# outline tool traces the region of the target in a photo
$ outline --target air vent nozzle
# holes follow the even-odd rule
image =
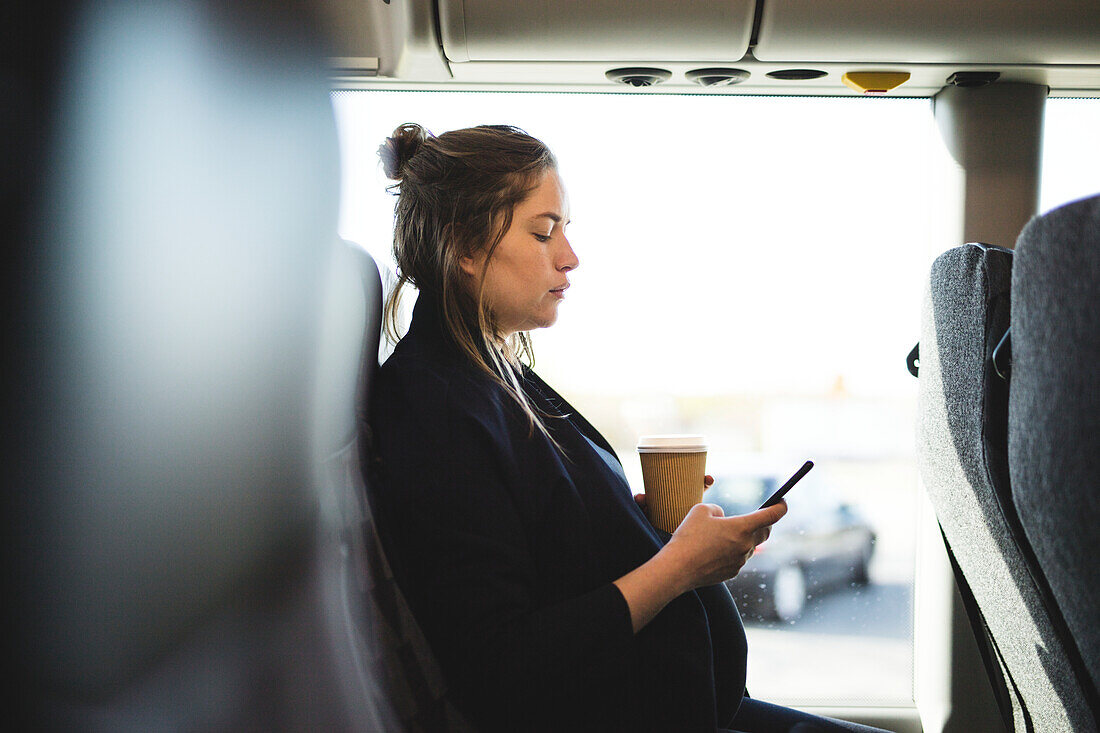
[[[614,69],[606,72],[606,77],[611,81],[635,87],[649,87],[667,81],[671,76],[671,72],[665,69],[637,67]]]
[[[967,71],[965,72],[956,72],[947,78],[946,84],[959,87],[982,87],[993,83],[999,78],[1000,72]]]
[[[750,74],[747,70],[732,68],[706,68],[689,71],[684,75],[688,80],[705,87],[724,86],[738,84],[748,79]]]

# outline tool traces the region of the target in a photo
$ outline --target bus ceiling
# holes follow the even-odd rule
[[[331,37],[331,79],[334,88],[430,89],[853,96],[863,94],[934,97],[956,74],[998,76],[1000,81],[1048,86],[1051,96],[1100,96],[1100,4],[1092,0],[1048,0],[1037,4],[1012,0],[925,0],[919,3],[881,3],[874,0],[731,0],[685,3],[680,0],[653,0],[635,8],[618,0],[589,0],[583,4],[558,0],[316,0]],[[892,89],[860,91],[843,83],[843,75],[870,72],[909,73],[908,80]],[[646,69],[654,72],[642,76],[611,73],[627,69]]]

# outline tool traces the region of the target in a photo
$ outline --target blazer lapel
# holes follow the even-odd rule
[[[547,384],[531,369],[524,367],[523,375],[526,380],[532,383],[553,406],[563,414],[568,414],[571,420],[581,433],[615,457],[621,467],[621,461],[612,447],[606,440],[577,410],[552,388]]]

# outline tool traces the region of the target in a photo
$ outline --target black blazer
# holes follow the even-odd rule
[[[635,502],[609,443],[582,417],[528,368],[521,374],[525,395],[548,416],[546,425],[566,455],[536,430],[505,391],[474,369],[444,333],[436,302],[421,294],[409,331],[378,373],[371,416],[377,460],[376,496],[379,529],[397,580],[441,665],[457,704],[476,726],[485,731],[713,731],[732,720],[744,692],[746,641],[739,617],[725,586],[711,586],[679,596],[635,636],[624,597],[611,582],[652,558],[666,539],[651,526]]]

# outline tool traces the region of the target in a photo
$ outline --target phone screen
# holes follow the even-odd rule
[[[758,508],[763,509],[778,503],[790,489],[810,471],[814,465],[812,461],[807,460],[792,476]]]

